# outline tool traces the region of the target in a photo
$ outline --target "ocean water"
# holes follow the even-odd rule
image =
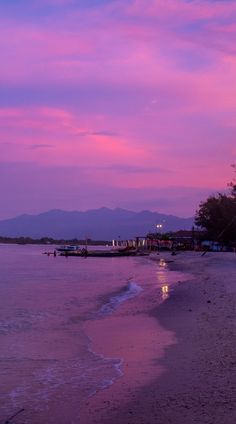
[[[63,423],[68,424],[78,423],[79,410],[89,397],[112,384],[123,375],[122,357],[109,358],[93,350],[93,342],[86,333],[85,324],[88,320],[99,320],[117,313],[123,305],[133,302],[140,296],[155,295],[155,301],[157,305],[168,297],[171,287],[178,279],[178,273],[172,273],[167,269],[165,261],[152,261],[145,257],[97,258],[56,257],[44,255],[45,246],[0,245],[0,422],[4,422],[12,416],[18,413],[10,422],[17,424]]]

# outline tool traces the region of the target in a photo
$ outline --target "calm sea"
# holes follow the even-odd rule
[[[89,320],[99,320],[112,315],[126,302],[134,302],[137,297],[154,290],[157,304],[168,296],[169,285],[178,279],[176,275],[167,270],[163,263],[159,264],[144,257],[102,258],[49,257],[42,254],[45,250],[45,246],[0,245],[0,411],[0,422],[4,422],[17,412],[20,413],[9,422],[26,424],[57,423],[73,424],[78,422],[73,420],[73,415],[88,397],[112,384],[123,375],[122,358],[110,358],[102,356],[100,352],[93,351],[92,343],[85,331],[84,324]],[[66,421],[60,420],[60,411],[65,403],[71,412]]]

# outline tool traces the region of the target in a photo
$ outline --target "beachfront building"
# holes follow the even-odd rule
[[[178,231],[170,234],[170,239],[173,243],[176,249],[181,250],[193,250],[197,247],[198,243],[196,236],[196,234],[194,230],[180,230]]]
[[[200,245],[200,241],[203,236],[203,232],[196,231],[194,228],[191,230],[181,230],[174,232],[169,232],[164,234],[156,233],[148,233],[147,237],[152,247],[151,250],[155,250],[155,246],[157,250],[193,250],[198,249]]]

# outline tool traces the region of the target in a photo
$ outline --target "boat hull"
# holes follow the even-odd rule
[[[85,252],[79,251],[75,252],[69,251],[65,251],[67,252],[61,252],[60,255],[63,256],[67,256],[86,257],[117,257],[132,256],[136,256],[137,252],[135,251],[123,251],[125,252],[119,251],[89,251]]]

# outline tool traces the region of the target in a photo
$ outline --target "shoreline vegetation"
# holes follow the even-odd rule
[[[106,245],[112,245],[112,241],[98,240],[93,240],[89,239],[81,240],[75,238],[71,239],[54,239],[50,237],[44,237],[37,239],[36,239],[29,237],[10,237],[0,236],[0,244],[18,244],[22,245],[26,244],[39,245],[63,245],[67,244],[80,245],[95,245],[93,246],[101,245],[99,246]]]
[[[156,360],[156,374],[143,375],[143,371],[148,369],[147,365],[143,359],[148,346],[143,341],[139,339],[138,347],[140,359],[139,365],[135,372],[132,356],[128,358],[123,376],[113,385],[89,399],[85,407],[81,412],[81,423],[94,424],[108,424],[112,422],[116,424],[169,424],[234,424],[236,420],[235,404],[236,396],[234,381],[235,369],[235,308],[236,296],[235,279],[236,257],[235,253],[225,252],[219,253],[209,252],[203,257],[197,252],[180,252],[169,265],[170,269],[174,271],[180,271],[188,274],[188,279],[177,283],[170,295],[159,307],[150,308],[146,315],[156,319],[157,327],[161,326],[167,333],[172,333],[176,341],[165,347],[163,357]],[[143,379],[143,384],[135,387],[134,382],[129,377],[130,368],[137,379]],[[170,253],[164,251],[161,256],[168,262]],[[155,336],[158,349],[158,331]],[[164,369],[163,374],[158,373],[160,367]],[[139,311],[133,313],[141,318]]]

